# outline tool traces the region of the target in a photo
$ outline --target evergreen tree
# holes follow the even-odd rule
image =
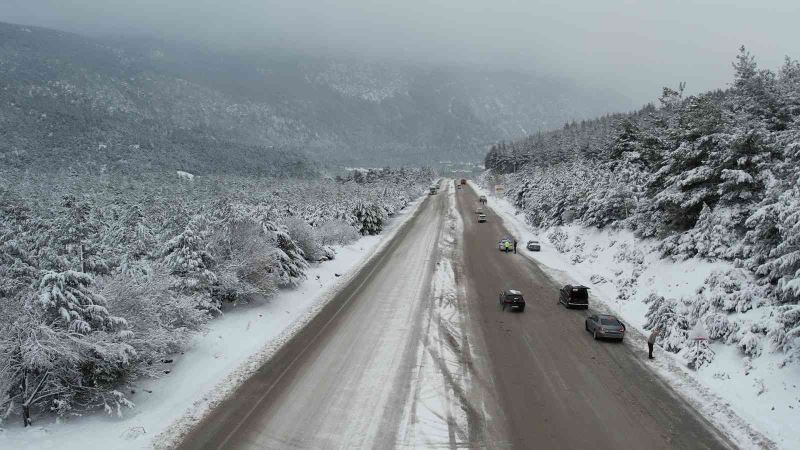
[[[124,329],[127,325],[124,319],[110,314],[106,308],[106,302],[104,298],[93,291],[93,280],[90,274],[70,270],[62,272],[45,271],[38,284],[38,304],[45,312],[54,325],[78,333],[87,334],[94,330],[113,331]]]

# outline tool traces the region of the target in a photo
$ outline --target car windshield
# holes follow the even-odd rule
[[[518,301],[522,299],[522,296],[520,295],[506,295],[507,299],[514,301]]]
[[[620,325],[620,323],[617,319],[609,318],[601,318],[600,321],[601,325],[607,325],[611,326],[612,325]]]

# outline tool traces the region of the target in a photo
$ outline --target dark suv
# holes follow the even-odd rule
[[[503,310],[504,310],[508,307],[519,310],[520,312],[524,311],[526,304],[524,299],[520,291],[508,289],[500,291],[499,302]]]
[[[575,307],[579,308],[588,309],[589,305],[588,300],[588,287],[577,285],[578,286],[566,285],[560,289],[558,302],[569,308]]]

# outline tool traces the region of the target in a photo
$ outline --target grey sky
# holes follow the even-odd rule
[[[786,55],[800,59],[800,0],[672,0],[668,1],[606,0],[371,0],[27,0],[0,0],[0,20],[61,28],[85,33],[106,32],[141,32],[251,46],[296,46],[364,53],[425,62],[434,61],[477,63],[507,68],[523,68],[554,76],[564,75],[598,88],[606,87],[625,94],[638,104],[657,98],[661,86],[687,81],[690,93],[724,86],[731,78],[730,64],[740,44],[747,45],[764,68],[778,68]]]

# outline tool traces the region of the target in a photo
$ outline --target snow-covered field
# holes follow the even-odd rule
[[[523,250],[523,254],[538,262],[555,279],[565,283],[582,284],[590,287],[594,309],[611,311],[629,325],[627,343],[646,357],[645,325],[648,306],[644,301],[652,292],[671,299],[694,296],[711,272],[731,268],[731,264],[693,259],[678,261],[662,259],[652,243],[635,238],[631,232],[589,229],[574,225],[560,227],[567,237],[560,253],[548,238],[552,230],[533,230],[506,199],[487,195],[489,204],[502,218],[506,227],[519,239],[521,248],[528,240],[537,239],[543,243],[541,253]],[[796,364],[781,365],[782,355],[765,352],[757,358],[745,357],[736,346],[712,341],[711,346],[716,355],[712,362],[696,371],[688,368],[681,356],[658,349],[651,367],[690,403],[743,448],[800,448],[800,367]],[[734,313],[732,319],[746,326],[760,319],[764,309],[757,308],[743,313]],[[477,192],[486,193],[481,187],[473,184]],[[625,256],[640,252],[640,256]]]
[[[304,326],[350,277],[390,240],[402,223],[411,218],[423,199],[418,199],[393,219],[381,235],[363,237],[351,245],[336,248],[336,259],[316,265],[308,271],[308,279],[295,289],[282,291],[269,301],[255,301],[226,310],[224,316],[209,323],[206,332],[196,338],[188,352],[175,358],[174,365],[162,378],[139,382],[131,399],[137,406],[125,412],[123,417],[110,417],[100,413],[65,421],[43,420],[26,429],[17,424],[7,424],[0,431],[0,449],[79,449],[96,448],[119,449],[166,448],[171,446],[212,408],[232,392],[268,359],[288,339]]]

